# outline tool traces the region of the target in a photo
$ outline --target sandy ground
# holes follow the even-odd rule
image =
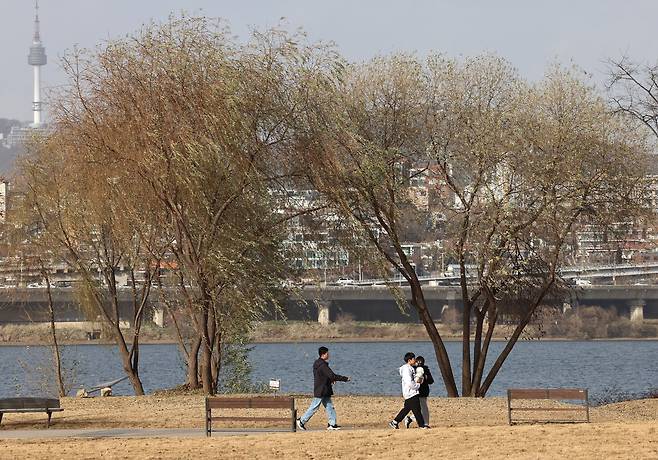
[[[318,431],[191,439],[91,439],[3,440],[0,430],[0,458],[67,458],[195,458],[201,456],[238,459],[247,458],[393,458],[418,457],[414,452],[424,452],[423,458],[611,458],[658,459],[658,399],[624,402],[591,409],[591,424],[543,424],[507,426],[506,400],[499,398],[475,399],[430,398],[432,430],[405,429],[393,430],[384,427],[401,406],[401,399],[390,397],[351,397],[338,395],[334,399],[341,426],[354,429],[337,432]],[[53,415],[53,428],[116,428],[120,427],[163,428],[202,428],[204,400],[202,396],[146,396],[78,399],[65,397],[61,403],[66,411]],[[5,414],[1,430],[43,428],[45,414]],[[322,429],[327,423],[322,409],[309,423],[309,428]],[[299,397],[296,406],[303,412],[310,399],[306,397]]]

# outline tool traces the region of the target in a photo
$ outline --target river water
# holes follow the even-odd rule
[[[518,343],[501,370],[488,395],[503,395],[508,387],[588,387],[594,400],[620,394],[641,394],[658,388],[658,341],[532,341]],[[326,343],[289,343],[255,344],[249,355],[253,370],[251,378],[254,383],[265,382],[272,378],[281,379],[281,391],[285,393],[311,393],[313,385],[311,367],[319,345],[326,345],[330,350],[330,365],[336,373],[351,376],[353,381],[335,384],[335,394],[400,395],[400,380],[396,369],[402,364],[402,357],[408,350],[424,356],[436,380],[430,395],[443,396],[445,392],[431,344],[427,342],[402,342]],[[0,351],[0,397],[23,396],[48,393],[56,394],[53,383],[50,348],[37,346],[1,346]],[[87,387],[123,376],[120,359],[113,346],[97,345],[63,346],[64,367],[73,392],[82,385]],[[141,345],[140,373],[146,392],[173,387],[184,381],[185,371],[177,346],[172,344]],[[447,346],[455,374],[459,380],[461,343],[448,341]],[[133,394],[132,387],[125,381],[114,387],[114,394]],[[491,347],[489,362],[493,361],[504,344],[496,341]]]

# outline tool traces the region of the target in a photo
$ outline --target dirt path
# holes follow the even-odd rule
[[[428,452],[422,458],[481,458],[492,459],[561,458],[582,459],[601,458],[658,459],[658,399],[625,402],[592,409],[592,423],[573,425],[534,425],[508,426],[506,420],[506,401],[501,398],[473,399],[430,398],[433,430],[408,429],[392,430],[383,427],[401,405],[400,397],[336,397],[335,402],[340,424],[350,429],[337,432],[325,432],[326,418],[321,410],[308,424],[312,431],[293,433],[251,433],[207,438],[203,436],[203,396],[147,396],[80,399],[65,398],[61,401],[65,411],[54,415],[52,429],[44,429],[45,414],[6,414],[0,429],[0,455],[1,459],[50,458],[197,459],[203,457],[241,459],[303,458],[386,459],[416,457],[415,452]],[[7,439],[13,430],[38,429],[39,438],[23,439]],[[59,437],[62,429],[83,432],[83,437]],[[304,409],[310,398],[297,398],[297,407]]]

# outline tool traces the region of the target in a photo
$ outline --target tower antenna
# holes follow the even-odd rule
[[[42,105],[40,93],[40,67],[47,64],[47,59],[44,46],[42,45],[40,35],[40,24],[38,12],[39,8],[38,0],[35,0],[35,10],[34,29],[33,40],[28,57],[28,64],[33,67],[33,72],[34,94],[32,107],[33,113],[33,124],[36,128],[41,125],[42,121],[41,122]]]

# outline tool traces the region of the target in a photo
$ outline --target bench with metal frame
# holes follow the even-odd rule
[[[510,425],[517,423],[529,422],[562,423],[590,423],[588,389],[575,388],[555,389],[507,389],[508,416],[508,421]],[[513,406],[512,400],[544,400],[567,401],[583,401],[585,404],[578,404],[567,407],[543,407]],[[575,413],[583,412],[583,418],[563,418],[559,419],[543,418],[532,418],[514,419],[513,413],[523,412],[524,413],[543,412],[554,412],[564,413],[568,412]]]
[[[206,432],[206,436],[211,436],[213,421],[271,421],[288,422],[291,431],[296,432],[296,427],[297,409],[296,411],[293,397],[276,397],[248,397],[240,398],[218,397],[207,397],[205,406]],[[279,417],[213,416],[212,409],[289,409],[291,413],[290,417]]]
[[[50,426],[51,417],[53,412],[59,412],[65,410],[59,406],[61,405],[59,399],[51,398],[20,397],[16,398],[4,398],[0,399],[0,422],[1,424],[4,413],[23,413],[46,412],[48,416],[46,423],[46,427]]]

